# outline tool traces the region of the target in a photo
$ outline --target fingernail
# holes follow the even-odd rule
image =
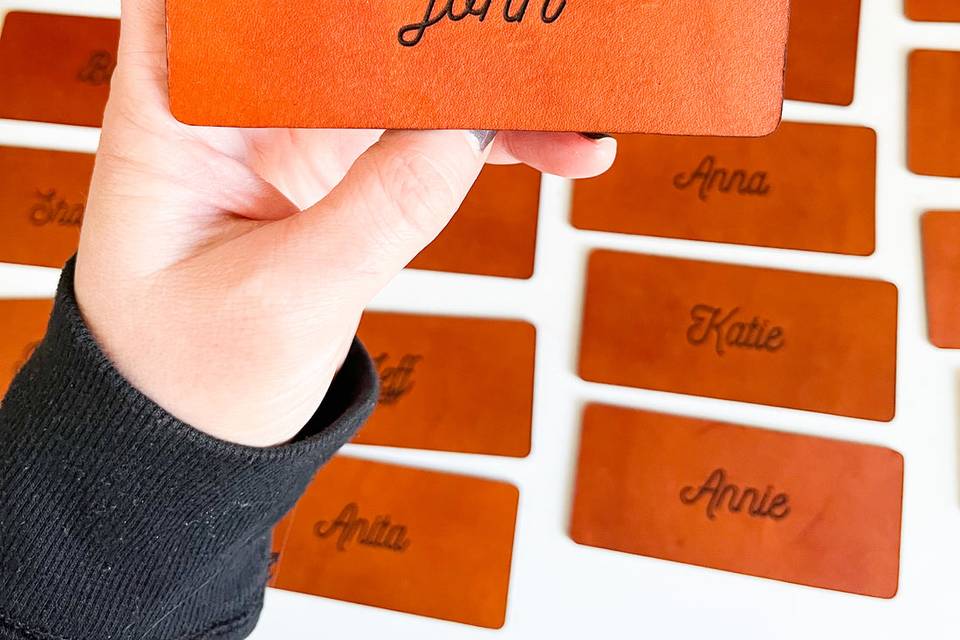
[[[478,146],[479,151],[483,152],[493,141],[497,135],[497,131],[487,130],[468,130],[469,134],[474,138]]]
[[[609,138],[613,137],[611,135],[603,133],[583,132],[579,134],[587,139],[594,140],[600,140]]]

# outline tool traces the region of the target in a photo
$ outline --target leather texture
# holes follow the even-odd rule
[[[541,174],[525,165],[486,165],[454,218],[433,242],[410,263],[409,268],[480,275],[526,279],[533,275],[536,249]]]
[[[860,0],[792,0],[785,84],[785,99],[849,106],[854,98],[861,4]]]
[[[110,78],[115,65],[119,38],[119,21],[112,19],[13,11],[5,16],[0,43],[0,118],[38,121],[95,127],[101,126],[110,86]]]
[[[960,264],[960,211],[936,211],[924,213],[921,220],[924,275],[928,333],[931,343],[940,348],[960,349]]]
[[[890,599],[897,593],[903,483],[903,457],[893,449],[606,406],[590,405],[584,415],[571,528],[571,538],[582,544],[812,586]]]
[[[897,341],[897,287],[887,282],[606,251],[593,251],[589,261],[579,366],[581,377],[590,381],[756,403],[883,421],[894,418]]]
[[[452,4],[456,18],[477,3],[418,0],[322,2],[318,0],[294,3],[281,0],[167,0],[171,111],[186,123],[211,125],[364,128],[587,131],[759,136],[771,132],[780,120],[789,0],[691,0],[620,2],[590,0],[562,3],[532,0],[522,21],[504,20],[507,0],[492,0],[482,22],[476,14],[452,21],[443,10]],[[412,47],[400,43],[404,28],[424,22],[429,6],[432,24]],[[519,3],[513,2],[512,16],[517,17]],[[417,32],[406,32],[408,43]]]
[[[77,250],[81,225],[95,157],[90,154],[12,147],[0,147],[0,261],[4,262],[60,268]]]
[[[951,177],[960,177],[960,118],[957,113],[960,102],[960,51],[916,50],[909,55],[908,106],[908,165],[911,171],[924,175]]]
[[[618,136],[618,158],[612,169],[600,177],[574,182],[572,223],[582,229],[860,255],[872,255],[875,245],[876,133],[871,128],[784,122],[775,134],[761,139],[658,136]]]
[[[519,492],[510,484],[465,476],[426,471],[338,456],[321,470],[298,503],[275,568],[274,587],[484,627],[499,628],[504,624]]]
[[[918,21],[960,22],[960,3],[955,0],[904,0],[905,12],[908,18]]]
[[[380,400],[376,411],[354,439],[357,443],[519,457],[528,455],[530,448],[536,342],[536,329],[524,321],[367,312],[362,319],[358,334],[377,366],[381,377]]]
[[[0,300],[0,334],[3,338],[0,342],[0,399],[4,396],[15,375],[26,362],[44,336],[54,302],[50,299]]]

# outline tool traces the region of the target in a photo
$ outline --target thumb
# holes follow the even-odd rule
[[[287,265],[299,273],[325,273],[328,286],[334,276],[360,294],[371,298],[440,233],[460,206],[484,165],[495,131],[390,131],[357,159],[345,177],[322,201],[298,215],[277,223],[296,227],[284,230],[284,257],[292,261]]]

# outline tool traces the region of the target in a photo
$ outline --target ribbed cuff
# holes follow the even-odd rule
[[[251,448],[217,440],[177,420],[130,385],[105,357],[79,315],[73,289],[73,261],[65,267],[47,335],[12,385],[0,411],[0,638],[79,640],[90,638],[240,638],[249,633],[256,621],[265,581],[269,530],[296,501],[319,466],[348,441],[375,406],[377,375],[363,347],[356,341],[325,400],[295,443],[268,449]]]

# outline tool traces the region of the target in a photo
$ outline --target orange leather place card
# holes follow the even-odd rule
[[[525,279],[533,276],[536,247],[541,173],[523,165],[503,166],[487,165],[484,169],[457,213],[441,234],[408,266],[417,269]]]
[[[119,20],[42,13],[10,12],[5,17],[0,44],[0,118],[6,118],[98,127],[101,123],[109,92],[110,79],[115,65],[119,38]]]
[[[902,455],[886,448],[612,407],[593,405],[585,410],[571,528],[572,539],[582,544],[805,585],[891,599],[898,587],[903,470]]]
[[[596,250],[590,257],[580,355],[580,376],[590,381],[770,405],[883,421],[893,419],[895,402],[897,322],[897,289],[887,282]]]
[[[924,175],[951,177],[960,177],[960,119],[957,107],[960,102],[960,51],[917,50],[910,53],[909,61],[908,122],[908,164],[911,171]]]
[[[380,371],[381,390],[378,408],[353,441],[358,443],[520,457],[528,455],[530,448],[536,340],[535,327],[525,321],[448,317],[369,312],[364,315],[358,334]]]
[[[275,587],[489,628],[502,627],[505,617],[519,491],[510,484],[471,477],[419,470],[337,456],[318,474],[298,504],[275,573]]]
[[[917,21],[927,21],[960,22],[960,3],[955,0],[905,0],[905,11],[908,18]]]
[[[167,0],[170,101],[173,114],[186,123],[208,125],[361,128],[589,131],[758,136],[772,131],[780,120],[789,0],[688,0],[620,2],[613,5],[607,0],[416,0],[273,3],[267,11],[259,0]]]
[[[785,77],[785,99],[850,106],[854,97],[860,17],[860,0],[792,0],[790,29]]]
[[[941,348],[960,349],[960,264],[960,212],[926,212],[921,219],[925,287],[928,333],[931,343]]]
[[[60,267],[76,252],[95,157],[90,154],[0,146],[0,261],[41,266]]]
[[[576,227],[584,229],[870,256],[875,246],[876,136],[871,128],[797,123],[783,123],[777,132],[765,138],[694,138],[671,136],[620,136],[617,162],[604,176],[575,182],[571,220]]]
[[[53,304],[52,300],[45,299],[27,300],[0,300],[0,400],[3,397],[16,374],[26,362],[44,336]]]

